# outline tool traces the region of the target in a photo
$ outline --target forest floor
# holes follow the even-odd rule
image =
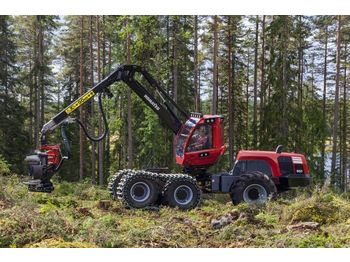
[[[0,247],[350,247],[350,195],[338,196],[332,193],[292,192],[279,196],[277,200],[260,207],[251,207],[244,205],[233,206],[227,195],[204,195],[204,199],[200,207],[186,212],[162,206],[159,210],[136,210],[124,208],[119,201],[112,201],[106,189],[95,186],[91,186],[89,182],[81,183],[72,183],[64,182],[57,184],[54,192],[50,194],[30,193],[17,176],[0,176]]]

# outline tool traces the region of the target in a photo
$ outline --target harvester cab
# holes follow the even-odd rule
[[[190,117],[184,124],[175,138],[174,147],[176,155],[176,163],[182,166],[188,170],[191,169],[206,169],[216,163],[221,155],[224,153],[226,146],[224,142],[223,132],[224,128],[223,123],[224,119],[223,116],[217,115],[203,115],[199,113],[191,113]]]

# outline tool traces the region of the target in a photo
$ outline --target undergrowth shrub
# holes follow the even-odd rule
[[[283,219],[287,222],[293,223],[294,222],[305,222],[310,221],[317,222],[321,224],[328,224],[338,222],[343,222],[350,218],[350,204],[343,199],[330,193],[325,194],[315,194],[309,198],[303,198],[297,197],[291,205],[285,207],[283,211]]]
[[[277,223],[279,219],[278,219],[277,215],[268,213],[266,212],[260,212],[260,213],[255,216],[255,217],[263,223],[270,226],[276,226]]]
[[[46,207],[44,211],[35,207],[37,206],[30,203],[24,203],[26,204],[19,205],[1,212],[0,219],[0,247],[21,247],[29,243],[35,243],[47,238],[71,238],[70,232],[74,231],[73,227],[66,218],[64,212],[52,207]]]
[[[66,182],[66,181],[58,183],[55,183],[55,190],[52,195],[59,196],[73,196],[77,199],[88,200],[94,201],[92,200],[108,199],[110,198],[109,194],[105,187],[101,187],[94,185],[92,185],[90,180],[84,180],[84,181],[80,183],[74,182]]]
[[[117,247],[126,247],[126,241],[123,237],[118,230],[118,224],[115,218],[110,215],[100,217],[102,218],[94,219],[90,217],[86,218],[82,223],[76,236],[81,242],[85,242],[96,243],[97,246],[104,247],[114,248]]]
[[[0,176],[5,175],[9,175],[10,173],[10,166],[3,157],[4,156],[0,155]]]
[[[300,241],[298,245],[299,248],[328,248],[326,247],[337,248],[342,247],[342,245],[331,236],[330,235],[326,236],[323,234],[315,234],[317,235],[313,235],[307,236]]]
[[[94,248],[98,247],[96,245],[92,243],[82,242],[76,242],[78,241],[71,242],[65,241],[62,239],[45,239],[45,240],[35,243],[28,244],[23,247],[28,248]]]

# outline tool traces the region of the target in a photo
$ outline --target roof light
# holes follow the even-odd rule
[[[191,112],[190,116],[196,118],[202,118],[203,116],[203,114],[202,113],[192,112]]]

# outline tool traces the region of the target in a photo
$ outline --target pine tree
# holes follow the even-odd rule
[[[90,73],[90,85],[94,87],[94,63],[93,34],[94,36],[93,27],[94,17],[90,15],[89,19],[90,23],[89,34],[89,51],[90,69],[89,67]],[[91,141],[91,175],[92,183],[96,185],[96,143],[93,141]],[[93,122],[93,120],[91,120],[91,122],[90,127],[92,131],[92,135],[95,136],[95,126]],[[94,106],[94,100],[92,100],[91,103],[91,116],[93,116],[95,111]]]
[[[1,15],[0,18],[0,55],[1,59],[0,60],[0,92],[9,95],[10,93],[14,94],[15,92],[14,88],[16,82],[14,76],[17,72],[18,68],[17,68],[15,63],[16,55],[16,47],[14,39],[14,32],[10,28],[12,22],[10,17]]]
[[[253,142],[252,144],[253,148],[256,148],[258,143],[258,138],[257,121],[257,107],[258,85],[258,58],[259,30],[259,16],[256,16],[255,22],[256,24],[255,31],[255,35],[254,56],[254,80],[253,107],[253,121],[252,126],[253,138]]]
[[[128,117],[128,162],[128,168],[133,168],[133,151],[134,153],[133,146],[133,138],[132,117],[132,106],[131,91],[132,90],[128,89],[127,94],[127,101],[128,109],[127,113]],[[130,18],[126,18],[126,29],[127,27],[126,44],[127,48],[126,59],[127,64],[131,64],[131,32],[130,30],[131,28],[129,24],[130,22]]]
[[[195,110],[196,112],[200,112],[200,86],[199,81],[200,77],[199,73],[198,48],[198,16],[195,16],[194,19],[194,78],[195,98]]]
[[[28,132],[25,127],[25,121],[28,116],[28,111],[20,103],[16,98],[17,94],[20,90],[16,90],[18,68],[16,64],[17,47],[15,41],[15,33],[12,28],[14,21],[8,16],[0,16],[0,100],[0,153],[10,165],[13,172],[25,172],[22,162],[22,156],[26,154],[29,142]]]
[[[262,123],[264,118],[264,113],[266,100],[266,96],[265,75],[265,33],[266,25],[265,20],[266,22],[266,17],[267,16],[263,15],[262,22],[261,43],[261,66],[260,70],[261,70],[260,91],[260,101],[259,116],[260,120],[259,131],[259,146],[261,150],[261,142],[263,137],[266,131],[262,129],[263,125]]]
[[[218,56],[218,16],[214,16],[213,19],[214,20],[213,27],[213,94],[212,99],[211,114],[215,115],[216,113],[217,115],[218,99],[218,60],[217,62]]]
[[[101,25],[100,18],[98,15],[96,18],[96,29],[97,49],[97,75],[98,81],[99,83],[102,79],[101,58]],[[104,144],[103,140],[102,140],[98,142],[98,169],[99,185],[103,185],[104,183],[104,168],[103,170],[104,162],[103,164],[104,156]],[[102,134],[103,130],[102,123],[102,116],[100,111],[99,110],[98,121],[98,134]]]
[[[233,91],[232,93],[233,85],[233,73],[232,75],[233,67],[232,59],[233,55],[233,32],[232,34],[233,29],[231,17],[229,15],[227,23],[228,37],[227,41],[228,49],[228,73],[227,71],[228,77],[228,116],[229,126],[228,130],[229,130],[228,134],[229,148],[229,157],[230,169],[233,165],[234,151],[233,135],[232,132],[234,128],[234,122],[233,101]]]
[[[80,45],[80,95],[84,95],[84,44],[83,46],[84,40],[84,16],[81,16],[81,20]],[[80,140],[79,145],[80,145],[79,152],[79,178],[81,182],[85,174],[84,173],[84,133],[82,128],[81,126],[79,132],[80,136]],[[84,107],[80,107],[80,120],[85,126],[84,111]]]
[[[341,16],[337,16],[337,34],[336,41],[337,39],[336,47],[337,45],[336,58],[336,85],[335,94],[334,105],[333,118],[332,141],[332,150],[331,173],[331,185],[335,185],[339,183],[339,177],[337,174],[336,166],[337,150],[338,123],[339,119],[338,120],[339,114],[339,88],[340,66],[340,57],[341,35]]]

